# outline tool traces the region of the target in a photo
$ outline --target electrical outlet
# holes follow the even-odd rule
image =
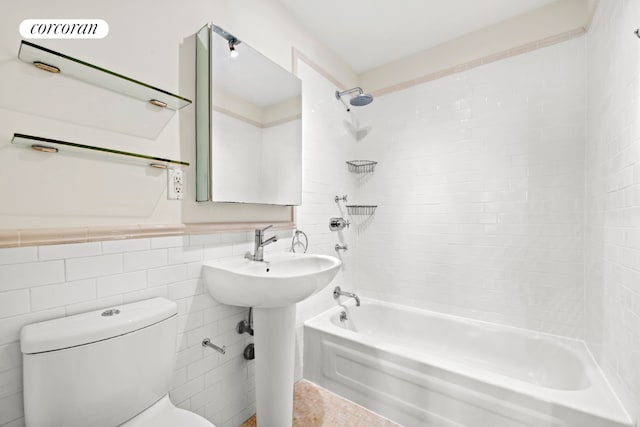
[[[170,200],[183,200],[184,196],[185,188],[185,178],[184,173],[182,169],[167,169],[167,176],[168,180],[167,185],[167,198]]]

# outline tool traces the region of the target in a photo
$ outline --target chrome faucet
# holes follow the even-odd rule
[[[333,295],[333,299],[337,299],[341,296],[345,296],[347,297],[354,298],[356,302],[356,306],[360,307],[360,300],[358,296],[354,293],[342,291],[339,285],[334,288]]]
[[[264,232],[268,229],[272,227],[272,224],[262,229],[256,229],[255,234],[254,251],[253,255],[247,252],[245,258],[256,261],[264,262],[263,255],[263,248],[268,245],[277,241],[278,237],[274,235],[270,238],[266,240],[263,240],[264,236]]]

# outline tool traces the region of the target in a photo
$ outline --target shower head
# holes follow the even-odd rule
[[[353,106],[364,106],[370,104],[373,100],[373,96],[369,94],[363,94],[365,93],[354,96],[356,97],[351,98],[350,103]]]
[[[350,104],[353,106],[364,106],[370,104],[373,100],[373,96],[369,94],[364,93],[364,92],[360,87],[356,87],[351,89],[340,92],[339,90],[335,92],[336,99],[341,101],[344,103],[341,96],[355,92],[358,92],[356,96],[352,97],[350,100]],[[347,106],[347,111],[351,110]]]

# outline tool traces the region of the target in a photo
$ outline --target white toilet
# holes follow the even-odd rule
[[[199,415],[173,406],[168,395],[174,366],[176,333],[176,303],[163,298],[156,298],[144,301],[24,326],[21,332],[21,346],[23,358],[25,420],[28,427],[215,427]]]

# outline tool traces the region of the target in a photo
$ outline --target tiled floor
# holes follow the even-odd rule
[[[293,423],[293,427],[397,427],[400,426],[358,405],[307,381],[303,380],[295,384]],[[241,427],[257,427],[255,415],[243,423]]]

